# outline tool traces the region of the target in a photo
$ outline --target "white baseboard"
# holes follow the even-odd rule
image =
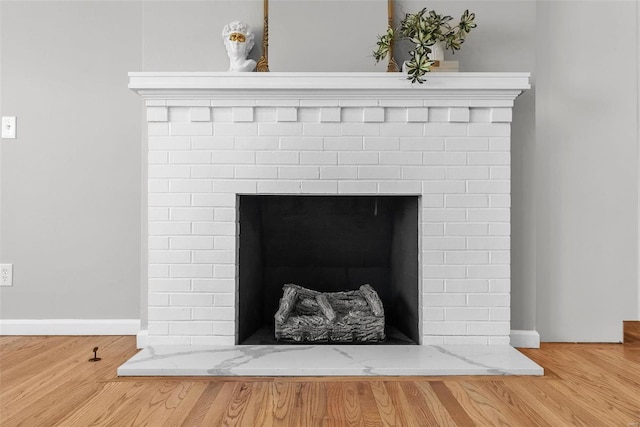
[[[0,319],[0,335],[136,335],[138,348],[143,348],[147,346],[148,338],[148,330],[140,330],[140,319]],[[540,348],[540,336],[536,330],[511,330],[510,337],[510,346],[525,348]]]
[[[140,330],[140,319],[0,319],[0,335],[136,335]]]
[[[540,337],[537,331],[533,330],[510,330],[510,345],[517,348],[540,348]]]
[[[147,347],[148,343],[148,330],[139,330],[136,337],[136,345],[138,349],[142,349]]]

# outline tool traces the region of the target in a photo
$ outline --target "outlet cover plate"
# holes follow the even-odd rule
[[[13,265],[11,264],[0,264],[0,286],[6,286],[8,287],[13,286]]]
[[[2,138],[9,139],[16,139],[16,128],[17,122],[15,116],[2,116]]]

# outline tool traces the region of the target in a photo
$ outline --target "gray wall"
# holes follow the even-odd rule
[[[0,318],[144,318],[139,305],[146,306],[140,243],[143,189],[144,133],[141,100],[126,88],[128,71],[224,71],[228,62],[219,36],[224,23],[242,18],[256,30],[256,45],[251,57],[259,58],[262,35],[262,1],[0,2],[0,114],[18,116],[18,139],[0,142],[0,261],[14,263],[14,288],[0,288]],[[462,50],[448,59],[459,60],[462,71],[531,71],[533,88],[517,99],[514,115],[512,159],[512,329],[537,329],[545,341],[620,341],[622,320],[640,318],[638,267],[638,4],[632,1],[440,1],[430,1],[427,6],[457,17],[466,7],[476,12],[479,27],[469,37]],[[341,71],[368,67],[359,54],[364,49],[353,45],[353,57],[330,49],[317,49],[316,55],[305,61],[306,69],[325,70],[328,62]],[[300,69],[293,40],[290,56],[282,55],[282,44],[274,48],[279,72]],[[424,2],[396,0],[396,16],[423,8]],[[324,34],[328,47],[355,41],[338,31]],[[354,2],[367,11],[386,7],[386,0]],[[280,29],[294,18],[274,14],[270,23]],[[380,14],[357,18],[358,26],[369,28]],[[593,28],[599,22],[608,22],[606,38]],[[327,13],[325,22],[334,22],[332,14]]]
[[[141,100],[127,89],[127,71],[141,68],[141,5],[133,2],[1,2],[0,7],[1,65],[0,70],[1,114],[18,116],[18,139],[1,141],[0,190],[1,262],[14,264],[14,287],[0,289],[1,318],[26,319],[69,318],[137,318],[139,314],[141,158]]]
[[[536,106],[536,155],[535,159],[537,192],[536,207],[537,223],[537,329],[545,341],[613,341],[621,339],[621,320],[639,319],[638,294],[638,40],[635,32],[638,27],[637,1],[601,1],[597,2],[540,2],[538,6],[538,34]],[[593,24],[610,21],[604,38]]]

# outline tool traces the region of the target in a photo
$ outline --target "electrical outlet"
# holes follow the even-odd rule
[[[0,286],[9,286],[7,287],[13,286],[13,265],[11,264],[0,264]]]
[[[17,124],[15,116],[3,116],[2,119],[2,138],[11,139],[16,139],[16,130]]]

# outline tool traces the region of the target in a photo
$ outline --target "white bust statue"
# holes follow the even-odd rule
[[[223,27],[222,36],[230,62],[230,66],[228,71],[239,72],[249,72],[254,70],[256,66],[256,61],[246,58],[254,45],[254,34],[250,27],[245,23],[240,21],[233,21]]]

